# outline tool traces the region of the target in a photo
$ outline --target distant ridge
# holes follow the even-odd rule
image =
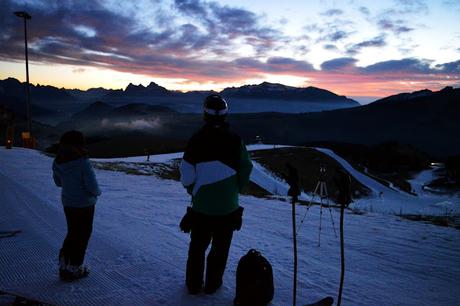
[[[413,93],[402,93],[390,96],[377,100],[370,104],[375,104],[394,103],[410,101],[421,98],[428,97],[439,94],[440,93],[444,93],[455,90],[452,86],[448,86],[437,92],[434,92],[430,90],[426,89],[421,90],[412,92]]]
[[[232,97],[256,99],[261,99],[294,100],[300,101],[305,100],[309,101],[330,102],[342,102],[352,104],[355,106],[361,105],[357,102],[344,96],[340,96],[330,91],[310,86],[305,88],[294,87],[276,83],[263,82],[263,83],[256,85],[246,85],[239,87],[233,87],[224,89],[221,93],[224,97]]]
[[[140,98],[166,97],[185,98],[196,98],[201,99],[215,91],[196,91],[182,92],[169,90],[153,82],[147,86],[130,84],[124,89],[115,90],[100,88],[93,88],[86,90],[58,88],[51,86],[31,85],[31,95],[33,94],[32,102],[43,99],[63,100],[76,102],[81,101],[107,100],[109,101],[113,98],[118,100],[131,97]],[[256,85],[246,85],[239,87],[234,87],[226,88],[218,93],[228,98],[257,99],[280,100],[332,103],[339,103],[348,105],[349,107],[361,105],[354,100],[336,94],[330,91],[310,86],[305,88],[288,86],[276,83],[264,82]],[[13,97],[23,97],[25,93],[25,84],[13,78],[8,78],[4,80],[0,80],[0,95],[5,95]]]

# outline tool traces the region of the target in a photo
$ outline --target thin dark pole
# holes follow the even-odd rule
[[[293,237],[294,257],[294,267],[293,288],[293,306],[296,306],[296,297],[297,277],[297,250],[296,229],[296,219],[295,206],[296,198],[294,195],[292,198],[292,225]]]
[[[340,225],[340,238],[341,258],[341,274],[339,292],[337,304],[337,306],[340,306],[341,304],[342,295],[344,279],[345,267],[344,243],[344,210],[345,204],[341,204]]]
[[[30,95],[29,71],[28,64],[28,51],[27,30],[27,18],[24,17],[24,27],[25,47],[26,68],[26,81],[27,85],[26,92],[27,115],[28,125],[28,131],[31,135],[31,128],[32,130],[31,124]]]

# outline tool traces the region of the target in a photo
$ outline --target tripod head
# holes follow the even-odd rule
[[[318,181],[320,182],[324,182],[326,177],[326,173],[327,169],[325,164],[324,163],[320,163],[319,170],[319,176]]]

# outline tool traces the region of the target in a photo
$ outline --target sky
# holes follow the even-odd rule
[[[0,79],[12,77],[25,81],[23,22],[12,12],[26,10],[32,17],[28,24],[30,81],[35,84],[84,89],[95,87],[124,88],[130,83],[147,85],[152,81],[169,89],[185,91],[196,90],[220,90],[226,87],[260,83],[265,81],[300,87],[314,86],[330,90],[338,94],[364,99],[423,89],[439,90],[446,86],[460,87],[460,0],[392,0],[370,1],[344,0],[340,1],[262,0],[221,0],[217,1],[195,0],[140,0],[134,1],[102,0],[82,1],[60,0],[0,0]]]

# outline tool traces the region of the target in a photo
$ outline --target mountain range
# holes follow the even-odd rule
[[[193,91],[189,92],[171,91],[153,82],[147,86],[130,84],[123,90],[116,90],[100,88],[93,88],[86,90],[58,88],[52,86],[30,85],[32,106],[41,108],[39,113],[46,113],[46,110],[68,114],[75,113],[94,101],[101,101],[114,106],[118,106],[131,103],[139,103],[166,106],[182,112],[200,112],[203,99],[214,91]],[[247,85],[239,87],[226,88],[219,93],[223,96],[231,100],[233,112],[261,112],[265,111],[296,112],[318,111],[330,109],[360,106],[358,102],[323,89],[312,87],[300,88],[265,82],[258,85]],[[25,84],[13,78],[8,78],[0,81],[0,103],[23,114],[25,97]],[[41,115],[40,120],[50,123],[56,123],[56,119],[49,122]],[[60,120],[69,118],[64,116]]]
[[[328,111],[298,114],[274,113],[229,114],[229,123],[248,142],[253,142],[260,137],[269,143],[301,145],[317,142],[337,142],[370,145],[393,141],[412,145],[434,156],[442,157],[460,154],[460,145],[455,136],[460,134],[460,89],[448,87],[440,91],[434,92],[427,90],[387,97],[365,106]],[[125,133],[139,135],[145,132],[146,136],[143,146],[149,143],[149,138],[153,135],[167,139],[174,139],[184,144],[194,131],[198,129],[202,123],[202,114],[178,113],[172,109],[158,106],[154,107],[142,104],[131,104],[119,107],[114,107],[98,101],[84,110],[74,115],[66,122],[58,126],[61,130],[73,128],[81,129],[89,135],[119,139],[120,144],[124,142],[128,136],[119,136]]]
[[[356,106],[356,102],[325,90],[311,87],[299,88],[265,82],[258,85],[247,85],[236,88],[227,88],[219,93],[228,98],[231,109],[242,105],[255,108],[260,104],[299,108],[299,102],[312,106],[308,99],[317,99],[318,103],[334,105],[335,101],[341,101],[348,107],[317,112],[254,112],[240,113],[232,111],[229,117],[230,125],[249,143],[261,137],[267,142],[300,145],[318,142],[338,142],[371,145],[391,141],[412,145],[434,156],[441,157],[460,154],[460,143],[456,139],[460,132],[460,88],[447,87],[439,91],[424,90],[390,96],[363,106]],[[154,144],[158,146],[172,141],[175,150],[180,149],[195,130],[202,126],[201,104],[202,98],[211,92],[194,92],[184,93],[168,90],[152,82],[147,86],[129,84],[125,90],[107,90],[99,87],[85,91],[61,89],[49,86],[32,86],[30,94],[43,99],[43,106],[32,105],[34,120],[47,114],[63,114],[59,110],[47,111],[45,102],[54,101],[61,106],[67,104],[79,107],[73,112],[65,112],[65,117],[49,127],[39,126],[49,140],[68,129],[82,129],[88,136],[106,141],[98,144],[100,154],[117,147],[120,154],[142,154],[145,147]],[[19,97],[25,86],[12,78],[0,81],[0,103],[13,110],[20,109],[17,113],[20,118],[24,105]],[[180,109],[181,104],[196,109],[195,112],[185,112]],[[300,97],[306,100],[291,100]]]

